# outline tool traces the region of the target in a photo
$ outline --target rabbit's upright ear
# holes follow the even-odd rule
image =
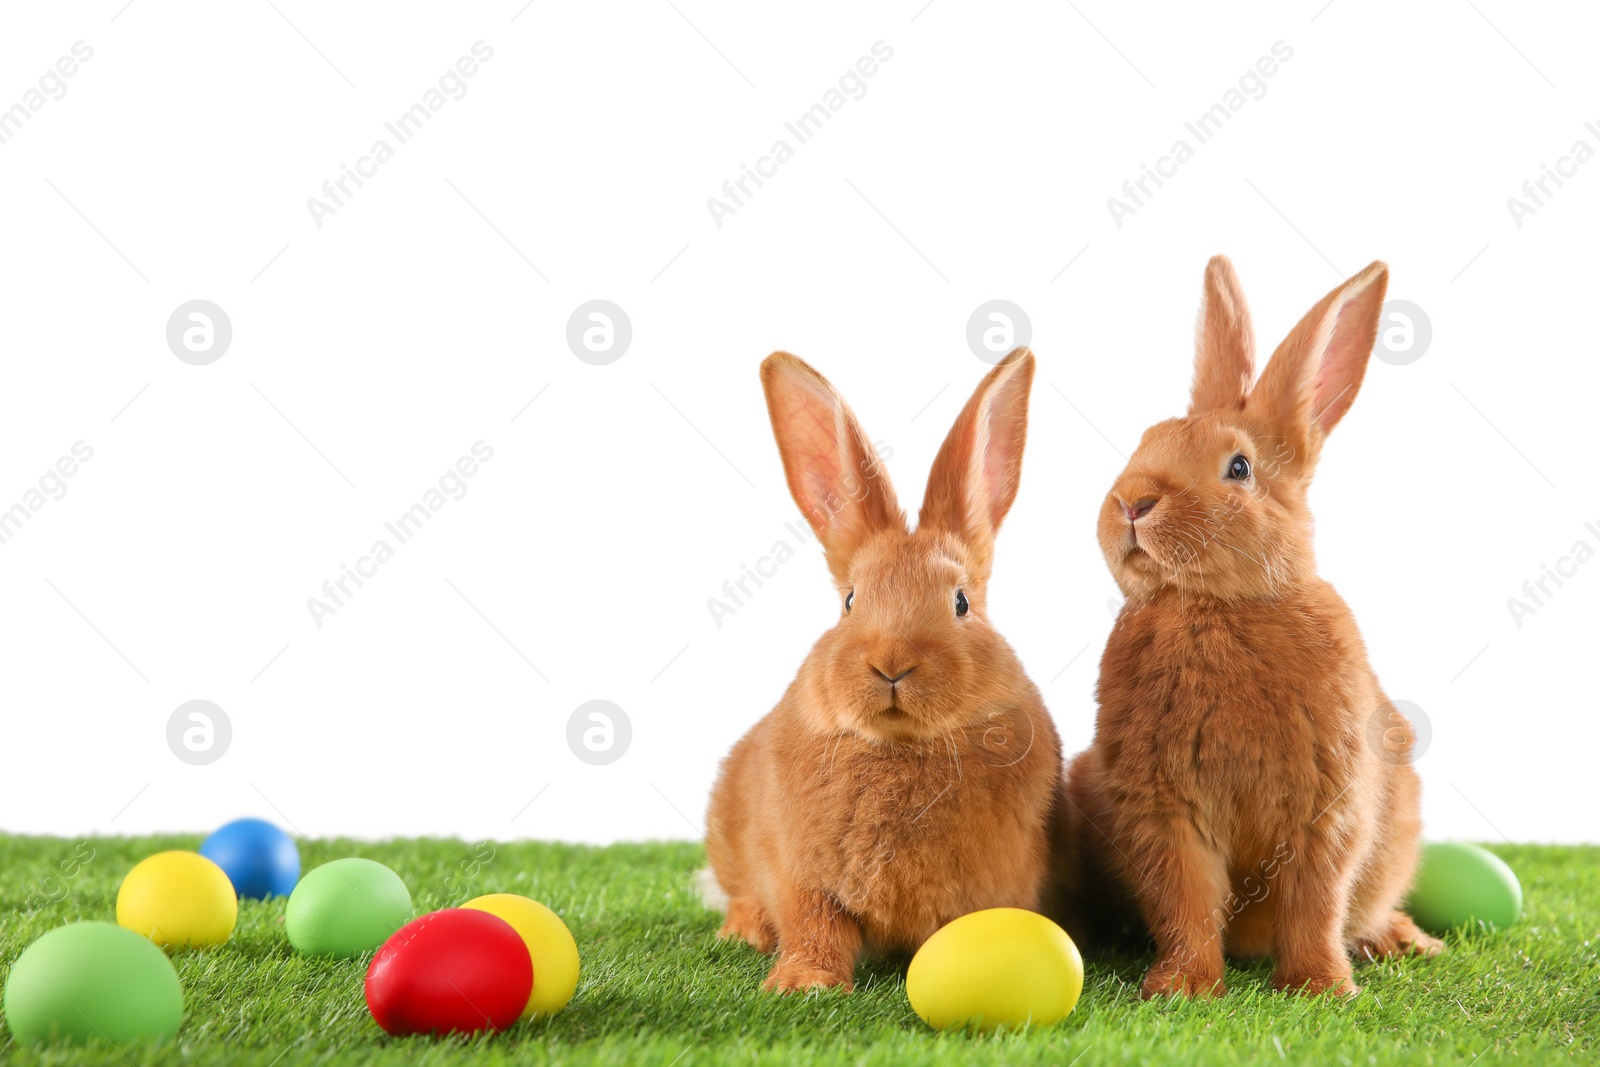
[[[1301,320],[1278,347],[1247,401],[1246,411],[1272,427],[1294,450],[1305,468],[1315,463],[1324,439],[1350,408],[1360,387],[1377,336],[1388,279],[1387,265],[1377,260],[1327,294]]]
[[[822,375],[792,354],[777,351],[762,362],[761,377],[773,430],[783,462],[791,494],[824,547],[831,571],[841,584],[847,579],[850,558],[868,536],[885,529],[906,531],[905,519],[877,451],[840,395]]]
[[[1035,367],[1034,355],[1025,347],[1013,350],[986,375],[954,423],[933,464],[919,520],[921,525],[939,527],[956,535],[971,549],[980,578],[986,577],[991,566],[995,536],[1018,491],[1027,425],[1028,403]]]
[[[1254,377],[1254,340],[1247,306],[1242,289],[1231,263],[1226,256],[1219,255],[1210,259],[1205,272],[1203,304],[1196,324],[1196,362],[1189,414],[1193,416],[1208,412],[1237,412],[1243,409]]]

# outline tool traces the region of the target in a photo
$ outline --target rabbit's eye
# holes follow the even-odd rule
[[[1242,455],[1236,455],[1232,460],[1228,469],[1228,478],[1235,480],[1247,480],[1251,474],[1251,468],[1247,459]]]
[[[970,606],[968,600],[963,591],[957,590],[955,598],[955,608],[957,616],[963,616],[967,614]]]
[[[847,613],[850,612],[853,604],[854,593],[852,589],[847,595],[844,602],[844,606]]]

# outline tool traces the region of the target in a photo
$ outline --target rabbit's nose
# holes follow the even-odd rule
[[[893,667],[887,670],[874,664],[869,664],[872,670],[891,685],[895,685],[915,670],[915,665],[896,672]]]
[[[1135,522],[1150,511],[1158,501],[1158,497],[1149,496],[1140,498],[1131,504],[1119,500],[1130,522]]]

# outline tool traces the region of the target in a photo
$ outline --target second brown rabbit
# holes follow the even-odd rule
[[[1400,908],[1418,860],[1420,783],[1410,760],[1414,732],[1381,691],[1349,607],[1315,571],[1307,490],[1325,438],[1348,410],[1360,387],[1379,324],[1388,268],[1376,262],[1330,292],[1294,327],[1255,382],[1253,340],[1244,298],[1230,262],[1218,256],[1207,267],[1190,411],[1149,429],[1105,500],[1098,520],[1101,549],[1126,598],[1102,659],[1094,744],[1071,764],[1067,781],[1068,852],[1079,860],[1075,889],[1078,928],[1114,925],[1120,912],[1144,921],[1158,952],[1141,986],[1144,996],[1222,994],[1224,954],[1275,957],[1274,987],[1295,992],[1353,994],[1351,953],[1373,958],[1441,950]]]

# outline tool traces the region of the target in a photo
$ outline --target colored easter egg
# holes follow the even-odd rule
[[[1042,915],[1016,908],[996,908],[970,913],[948,923],[922,944],[907,970],[906,991],[913,1009],[934,1029],[969,1028],[984,1030],[1021,1026],[1046,1026],[1064,1019],[1074,1008],[1082,991],[1083,967],[1078,949],[1062,928]]]
[[[195,852],[175,851],[160,852],[138,863],[125,877],[119,889],[116,904],[117,923],[162,945],[197,947],[224,943],[231,934],[237,919],[237,895],[225,872],[213,862]]]
[[[464,904],[463,908],[481,910],[497,916],[512,925],[527,947],[533,967],[533,989],[523,1012],[524,1018],[540,1018],[557,1013],[572,999],[579,977],[579,953],[574,939],[563,921],[548,907],[525,896],[501,893],[481,896]]]
[[[1522,888],[1514,871],[1499,857],[1476,845],[1458,842],[1424,844],[1420,866],[1406,905],[1407,909],[1419,925],[1430,932],[1443,933],[1465,924],[1483,923],[1493,928],[1504,929],[1515,923],[1521,915],[1523,899]]]
[[[199,852],[222,868],[232,883],[239,897],[260,899],[291,894],[298,880],[300,869],[300,854],[293,838],[274,824],[260,819],[243,818],[229,822],[211,834],[200,847]]]
[[[520,935],[505,921],[482,910],[450,908],[426,914],[404,925],[387,940],[372,959],[365,981],[365,997],[374,1020],[389,1034],[442,1033],[470,1033],[488,1029],[503,1030],[519,1021],[535,980],[529,953]]]
[[[51,930],[31,943],[10,968],[3,999],[7,1023],[19,1045],[59,1039],[80,1041],[105,1040],[117,1044],[141,1038],[170,1037],[178,1032],[183,1013],[183,997],[177,973],[163,950],[143,935],[107,922],[79,922]]]
[[[285,930],[292,947],[304,953],[350,958],[375,950],[413,916],[413,905],[408,889],[396,873],[384,865],[365,858],[346,858],[329,861],[307,872],[294,889],[285,908]]]

